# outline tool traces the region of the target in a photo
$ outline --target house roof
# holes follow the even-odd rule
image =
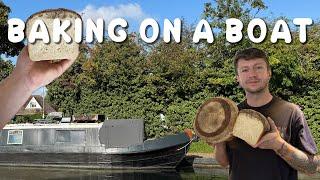
[[[31,95],[25,103],[19,110],[16,114],[16,115],[20,115],[37,114],[42,113],[43,101],[43,100],[42,96],[38,95]],[[25,109],[28,104],[33,97],[35,98],[35,99],[41,107],[42,108],[39,108]],[[56,111],[49,103],[45,101],[44,104],[44,113],[47,114],[51,112],[55,112]]]

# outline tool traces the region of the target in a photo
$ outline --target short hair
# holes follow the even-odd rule
[[[239,59],[249,60],[257,58],[261,58],[266,62],[268,70],[270,70],[270,66],[268,57],[264,51],[257,48],[248,48],[237,52],[234,58],[234,65],[236,74],[238,74],[237,67],[238,67],[238,63]]]

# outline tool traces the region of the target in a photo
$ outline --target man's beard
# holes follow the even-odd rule
[[[247,92],[253,94],[259,94],[264,92],[269,88],[268,83],[269,82],[264,82],[264,85],[257,89],[253,89],[247,88],[243,89]]]

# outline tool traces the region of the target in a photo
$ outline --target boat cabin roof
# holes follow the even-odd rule
[[[65,124],[67,123],[55,124],[34,124],[28,123],[26,124],[8,124],[2,129],[43,129],[47,128],[51,129],[70,128],[97,128],[101,127],[103,123],[71,123]]]

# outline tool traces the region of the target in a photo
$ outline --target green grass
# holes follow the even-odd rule
[[[204,142],[204,141],[201,140],[197,142],[194,142],[191,144],[189,152],[192,153],[213,153],[213,147]]]
[[[204,141],[201,140],[197,142],[194,142],[191,144],[189,152],[192,153],[213,153],[214,151],[213,147],[204,142]],[[320,152],[318,152],[317,155],[320,155]],[[320,150],[320,149],[318,146],[319,150]]]

